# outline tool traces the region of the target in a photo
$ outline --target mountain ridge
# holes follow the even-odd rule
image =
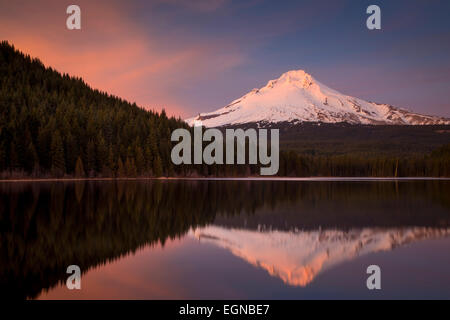
[[[283,73],[278,79],[268,81],[264,87],[256,88],[222,108],[212,112],[198,114],[200,115],[185,120],[191,127],[197,120],[207,127],[217,127],[249,123],[259,123],[263,125],[272,123],[289,122],[296,124],[304,122],[341,123],[383,125],[389,124],[398,125],[427,125],[450,124],[450,119],[444,117],[425,115],[389,105],[366,101],[362,99],[343,94],[319,82],[312,76],[303,70],[294,70]]]

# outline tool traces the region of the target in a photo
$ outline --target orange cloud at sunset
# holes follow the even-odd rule
[[[217,73],[224,69],[241,63],[243,58],[239,53],[223,52],[223,47],[229,45],[223,42],[199,41],[183,43],[172,34],[169,39],[156,34],[148,25],[143,26],[132,19],[132,8],[123,3],[100,1],[78,1],[82,16],[82,30],[67,30],[65,22],[68,15],[65,12],[67,4],[61,1],[29,2],[2,4],[2,10],[0,14],[0,39],[8,41],[20,50],[34,57],[38,57],[44,64],[62,72],[81,77],[93,87],[121,97],[146,108],[160,110],[165,107],[169,115],[184,116],[191,115],[185,109],[182,96],[176,94],[181,85],[198,77],[202,77],[206,72]]]

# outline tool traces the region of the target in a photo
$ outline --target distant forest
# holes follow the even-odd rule
[[[259,175],[259,167],[255,165],[173,165],[170,158],[172,144],[170,137],[172,130],[182,127],[189,128],[183,120],[167,116],[164,110],[160,113],[143,109],[122,99],[91,88],[80,78],[71,77],[44,66],[40,61],[20,52],[4,40],[0,45],[0,179],[24,178],[77,177],[113,177],[240,176]],[[370,143],[361,148],[350,140],[354,137],[344,137],[337,143],[331,140],[326,143],[314,140],[315,133],[301,139],[311,144],[299,147],[295,131],[285,132],[281,130],[280,176],[421,176],[450,177],[450,146],[449,141],[450,126],[446,126],[437,140],[434,135],[427,134],[427,146],[433,146],[433,151],[421,148],[420,152],[366,152],[371,149]],[[409,142],[421,140],[416,136],[412,136]],[[405,143],[401,141],[394,147],[398,149]],[[373,150],[387,149],[379,145]],[[407,144],[403,149],[412,149]],[[333,129],[328,125],[328,132]],[[340,152],[343,148],[348,152]],[[384,145],[390,142],[386,139]],[[286,137],[283,142],[283,133]]]

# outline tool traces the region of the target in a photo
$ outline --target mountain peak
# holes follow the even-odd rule
[[[282,74],[278,79],[271,80],[262,88],[253,90],[224,107],[214,112],[201,114],[196,117],[185,120],[191,125],[199,119],[206,127],[215,127],[248,123],[259,123],[264,124],[286,122],[296,123],[303,122],[319,122],[332,123],[345,122],[355,124],[380,124],[415,125],[450,124],[450,119],[440,117],[423,115],[412,112],[386,104],[378,104],[340,93],[316,81],[310,74],[303,70],[292,70]]]
[[[293,70],[286,72],[281,75],[279,79],[281,80],[298,81],[302,81],[306,79],[312,79],[312,76],[304,70],[300,69],[298,70]]]
[[[310,87],[314,82],[314,80],[312,76],[303,70],[299,69],[300,70],[293,70],[283,73],[279,78],[275,80],[271,80],[267,83],[266,87],[272,88],[277,84],[281,84],[296,85],[297,87],[306,88]]]

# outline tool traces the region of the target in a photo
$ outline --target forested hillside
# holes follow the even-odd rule
[[[170,135],[175,128],[188,127],[182,119],[168,118],[164,111],[160,113],[143,109],[122,99],[91,88],[81,79],[61,74],[51,68],[47,68],[38,60],[23,54],[5,41],[0,43],[0,179],[61,177],[139,177],[178,176],[258,176],[261,169],[256,165],[193,165],[173,166],[170,157],[172,145]],[[357,126],[345,124],[305,124],[294,128],[280,126],[281,151],[279,176],[367,176],[386,177],[419,176],[450,177],[450,126]]]
[[[73,176],[126,176],[171,174],[173,170],[170,160],[170,133],[175,127],[187,126],[183,121],[167,117],[164,111],[160,113],[143,110],[134,104],[91,88],[79,78],[73,78],[46,67],[39,61],[21,53],[5,41],[0,43],[0,170],[4,177],[29,175],[36,176],[63,176],[67,174]]]

